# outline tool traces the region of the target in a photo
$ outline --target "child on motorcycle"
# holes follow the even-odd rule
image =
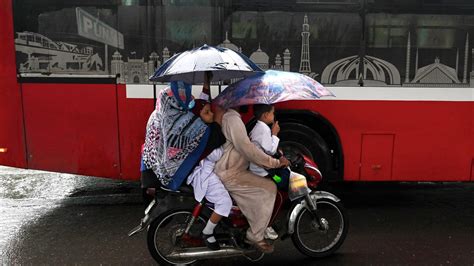
[[[188,177],[187,184],[193,185],[195,199],[200,203],[205,196],[208,202],[214,203],[214,210],[211,216],[202,232],[203,239],[207,247],[213,250],[217,250],[221,248],[214,236],[214,229],[223,216],[227,217],[232,207],[232,200],[228,192],[222,183],[219,177],[214,172],[215,163],[223,156],[223,150],[221,146],[225,142],[225,138],[218,123],[214,121],[214,115],[210,108],[210,104],[201,100],[196,100],[196,106],[192,109],[195,114],[199,113],[200,118],[211,127],[211,136],[209,141],[220,140],[220,143],[214,144],[220,147],[214,149],[203,159],[199,163]]]
[[[254,117],[258,120],[249,135],[250,140],[259,148],[269,155],[274,156],[278,156],[277,150],[279,142],[279,138],[277,136],[280,130],[278,121],[274,121],[274,107],[271,105],[261,104],[257,104],[253,106],[254,113]],[[278,189],[283,190],[287,190],[288,188],[290,172],[287,168],[269,169],[265,169],[260,166],[250,162],[249,170],[257,175],[267,177],[273,180],[277,185]],[[275,240],[279,236],[272,227],[268,227],[265,231],[265,238]]]

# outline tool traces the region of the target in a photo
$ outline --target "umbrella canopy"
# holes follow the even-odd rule
[[[304,100],[317,99],[324,96],[335,96],[334,94],[313,79],[305,75],[292,72],[269,70],[264,73],[255,75],[239,81],[227,87],[214,101],[219,105],[225,108],[255,104],[272,104],[285,101],[294,100]]]
[[[204,83],[204,78],[205,72],[211,71],[213,75],[212,81],[221,81],[247,77],[255,74],[255,72],[263,72],[259,67],[243,54],[234,51],[226,48],[203,45],[203,46],[177,54],[172,57],[161,66],[150,78],[151,81],[158,81],[163,82],[180,80],[190,84],[200,84]]]

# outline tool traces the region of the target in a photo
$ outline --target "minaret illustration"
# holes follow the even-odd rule
[[[406,61],[405,81],[405,83],[406,83],[410,82],[409,78],[410,70],[409,72],[410,64],[410,57],[411,47],[410,32],[408,32],[407,46]],[[418,57],[418,52],[417,55]]]
[[[299,72],[307,75],[311,73],[310,61],[309,44],[309,38],[310,34],[309,29],[308,18],[306,14],[305,13],[302,31],[301,33],[302,39],[301,59],[300,64]]]

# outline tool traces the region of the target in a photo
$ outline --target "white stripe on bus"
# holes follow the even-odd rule
[[[337,97],[324,97],[320,100],[365,100],[410,101],[457,101],[470,102],[474,101],[474,88],[464,87],[465,88],[453,87],[448,88],[446,87],[375,87],[330,87],[326,87],[334,93]],[[149,99],[153,99],[153,85],[143,84],[126,84],[126,98]],[[193,95],[197,98],[203,85],[193,85]],[[213,97],[217,96],[219,88],[213,85],[211,88],[211,93]],[[167,85],[161,84],[156,86],[157,93],[161,90],[167,87]],[[224,90],[226,86],[222,86],[220,90]]]

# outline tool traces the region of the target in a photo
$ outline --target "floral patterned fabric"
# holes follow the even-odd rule
[[[156,108],[151,114],[147,124],[145,142],[142,156],[146,168],[152,169],[162,184],[166,186],[172,181],[173,177],[186,158],[198,147],[207,128],[207,125],[202,120],[187,109],[182,106],[175,97],[171,89],[168,88],[160,92],[157,102]]]

